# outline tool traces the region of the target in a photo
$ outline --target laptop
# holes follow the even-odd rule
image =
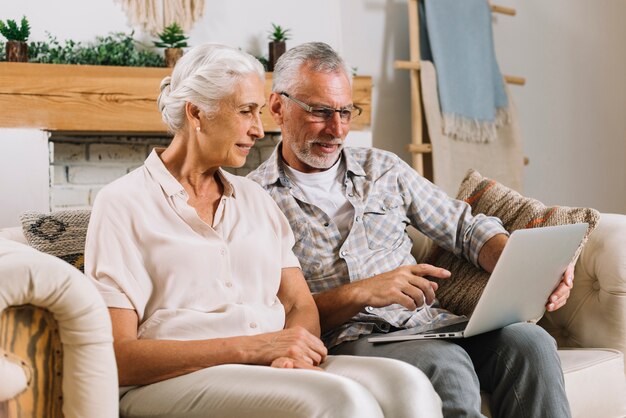
[[[370,337],[368,341],[374,343],[421,339],[452,338],[465,338],[501,328],[510,324],[538,319],[543,315],[548,298],[560,281],[564,272],[571,261],[588,228],[587,222],[567,225],[517,230],[512,233],[470,318],[462,318],[451,323],[437,324],[435,329],[426,329],[422,326]]]

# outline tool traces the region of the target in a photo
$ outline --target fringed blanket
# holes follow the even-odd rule
[[[496,60],[494,51],[490,8],[486,0],[424,0],[420,5],[420,39],[422,59],[434,62],[437,73],[439,97],[443,121],[443,133],[452,138],[470,142],[491,142],[497,137],[496,129],[508,122],[508,102],[503,80]]]

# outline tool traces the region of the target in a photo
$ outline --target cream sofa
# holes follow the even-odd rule
[[[52,312],[53,321],[45,326],[54,329],[58,326],[63,354],[62,389],[56,383],[59,394],[51,396],[52,405],[28,405],[42,400],[33,394],[41,384],[34,380],[55,379],[55,373],[43,373],[37,368],[48,367],[37,359],[27,359],[26,375],[22,376],[22,368],[8,364],[6,359],[0,358],[0,369],[19,377],[10,381],[0,378],[0,416],[21,417],[58,417],[59,413],[47,413],[62,404],[65,417],[117,417],[117,377],[111,344],[110,323],[103,303],[96,291],[78,271],[63,262],[24,245],[25,239],[19,228],[0,229],[0,313],[4,311],[3,322],[17,321],[19,316],[9,310],[21,310],[17,306],[26,305],[33,309]],[[574,417],[597,418],[626,417],[626,381],[624,363],[626,348],[626,215],[603,214],[599,224],[586,245],[576,266],[574,287],[568,304],[560,310],[546,315],[540,322],[557,340],[565,378],[567,393]],[[29,389],[10,401],[2,402],[2,396],[13,396],[28,379],[29,368],[34,374]],[[417,243],[417,258],[424,257],[429,246],[422,235],[412,234]],[[483,411],[489,416],[488,397],[484,394]],[[6,341],[0,338],[0,348],[7,348]],[[41,333],[42,329],[33,329],[34,333]]]

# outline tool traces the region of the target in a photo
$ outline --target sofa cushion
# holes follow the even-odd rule
[[[22,213],[20,217],[24,234],[29,245],[38,250],[58,257],[84,272],[84,251],[86,234],[91,211],[87,209],[81,210],[67,210],[48,213],[30,211]]]
[[[558,351],[564,375],[566,392],[571,408],[575,416],[586,417],[626,417],[626,380],[623,373],[623,354],[617,350],[599,349],[562,349]]]
[[[589,224],[587,232],[574,257],[575,262],[588,236],[596,226],[600,215],[595,209],[557,206],[549,207],[537,200],[523,196],[515,191],[493,180],[482,176],[476,170],[469,170],[460,187],[457,198],[470,204],[474,215],[481,213],[500,218],[505,229],[510,232],[520,229],[560,225],[584,222]],[[437,296],[442,306],[455,313],[466,315],[471,314],[490,276],[487,272],[474,266],[473,264],[446,251],[437,248],[429,259],[428,263],[451,270],[452,278],[445,280],[438,280],[439,287]]]

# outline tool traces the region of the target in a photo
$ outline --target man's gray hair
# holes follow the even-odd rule
[[[255,58],[246,52],[224,45],[212,43],[208,43],[193,47],[177,62],[171,76],[165,77],[161,83],[161,91],[157,102],[163,120],[172,133],[178,133],[186,124],[185,103],[190,102],[206,113],[211,114],[217,111],[219,103],[223,98],[233,93],[237,82],[242,76],[249,74],[257,74],[264,83],[264,71],[261,63]]]
[[[319,42],[310,42],[295,47],[289,50],[279,58],[274,68],[273,77],[272,91],[279,93],[285,91],[293,91],[298,83],[301,81],[299,71],[304,66],[315,72],[332,73],[341,71],[344,72],[352,84],[351,72],[345,62],[330,46],[325,43]]]

